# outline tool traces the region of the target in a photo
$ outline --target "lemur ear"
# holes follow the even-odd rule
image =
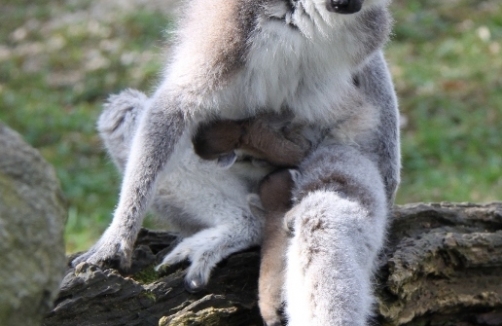
[[[265,209],[264,209],[260,198],[258,194],[254,193],[250,193],[252,194],[248,194],[246,198],[250,209],[252,213],[255,217],[264,218],[265,216]]]
[[[290,174],[293,181],[293,183],[297,183],[301,176],[301,173],[296,169],[290,169],[288,170]]]
[[[228,169],[229,168],[234,164],[237,159],[237,156],[235,152],[233,150],[232,152],[219,156],[217,160],[217,164],[220,168],[224,169]]]

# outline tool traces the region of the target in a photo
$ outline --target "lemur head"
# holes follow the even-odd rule
[[[313,38],[317,35],[327,36],[338,30],[339,27],[345,26],[355,21],[357,26],[364,25],[362,21],[370,19],[375,20],[377,15],[367,15],[363,14],[378,8],[383,9],[391,0],[271,0],[274,5],[270,6],[268,12],[270,16],[276,19],[284,19],[288,25],[298,28],[305,35],[309,38]],[[363,33],[366,29],[364,26],[361,29]]]
[[[360,11],[364,8],[368,8],[374,6],[378,6],[387,5],[391,0],[309,0],[316,2],[324,2],[326,9],[330,12],[341,14],[352,14],[356,13]],[[298,1],[304,1],[302,0],[295,0]]]
[[[308,8],[310,5],[314,5],[319,13],[323,11],[324,7],[328,12],[339,14],[344,14],[348,15],[357,13],[363,9],[363,7],[367,7],[385,5],[391,0],[289,0],[291,7],[295,7],[300,3],[304,8]]]

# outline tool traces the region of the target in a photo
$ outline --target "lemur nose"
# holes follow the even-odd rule
[[[331,1],[333,5],[334,6],[348,6],[349,2],[349,0],[333,0]]]
[[[328,11],[343,14],[350,14],[358,12],[361,9],[363,0],[327,0],[326,3],[326,7]]]
[[[338,12],[346,12],[350,4],[350,0],[328,0],[327,3],[327,7],[329,11]]]

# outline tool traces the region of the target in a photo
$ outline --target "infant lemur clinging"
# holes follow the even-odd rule
[[[298,171],[290,168],[297,167],[303,161],[310,151],[319,144],[312,139],[302,138],[309,126],[296,126],[289,124],[287,118],[278,116],[261,116],[261,117],[237,121],[233,120],[222,120],[202,125],[196,134],[193,141],[195,151],[201,158],[217,160],[220,165],[227,167],[238,159],[240,153],[250,157],[254,160],[263,160],[264,164],[272,164],[276,167],[282,167],[272,172],[260,181],[255,193],[249,194],[248,199],[252,213],[255,217],[262,218],[264,222],[263,240],[261,244],[261,258],[258,288],[258,303],[265,326],[278,326],[282,324],[281,312],[283,305],[283,289],[286,263],[285,258],[288,242],[288,232],[285,220],[285,214],[291,208],[293,203],[292,192],[295,179],[300,178]],[[321,136],[323,131],[312,128],[309,132],[316,132]]]
[[[319,157],[308,157],[310,151],[314,151],[320,143],[300,137],[307,132],[313,132],[316,128],[288,124],[288,120],[283,118],[282,124],[278,123],[276,116],[261,116],[261,117],[239,121],[222,120],[204,125],[199,129],[193,141],[195,152],[205,159],[211,159],[223,162],[226,167],[237,159],[236,152],[241,151],[254,158],[274,164],[278,168],[262,179],[255,192],[247,196],[253,216],[264,219],[263,240],[261,244],[261,257],[258,292],[260,312],[266,326],[281,326],[283,321],[281,312],[285,302],[284,287],[286,271],[286,256],[290,235],[294,233],[296,212],[301,206],[291,210],[292,206],[299,201],[309,192],[316,188],[331,191],[339,196],[340,202],[347,201],[352,203],[340,205],[340,211],[333,212],[340,215],[351,214],[360,218],[371,218],[371,213],[381,217],[385,212],[384,186],[380,173],[374,164],[358,150],[349,145],[335,144],[322,149],[329,149],[333,161],[328,164],[318,164]],[[325,144],[333,140],[322,139],[318,140]],[[299,167],[300,169],[287,169],[283,167]],[[329,175],[329,182],[322,180]],[[330,157],[321,155],[322,160]],[[327,264],[332,268],[337,268],[332,264]]]
[[[399,180],[399,146],[397,123],[397,106],[393,88],[381,50],[388,37],[390,24],[386,0],[186,0],[174,43],[161,83],[147,103],[130,143],[129,154],[124,161],[124,177],[118,205],[112,222],[101,238],[88,252],[74,260],[73,265],[83,261],[102,265],[113,264],[124,269],[129,266],[133,245],[147,209],[152,205],[166,214],[169,209],[185,218],[167,217],[188,236],[162,262],[168,265],[188,258],[192,263],[186,278],[189,287],[197,289],[207,282],[211,268],[224,257],[261,241],[262,223],[253,215],[241,194],[249,192],[248,179],[255,179],[254,170],[232,168],[223,172],[214,162],[199,163],[190,145],[190,140],[201,122],[223,119],[243,119],[267,112],[292,115],[295,124],[315,125],[331,131],[330,142],[318,147],[308,158],[317,158],[298,182],[312,178],[320,182],[336,182],[337,178],[329,178],[330,169],[324,166],[334,164],[331,146],[352,146],[377,167],[385,186],[386,205],[390,205]],[[328,185],[321,190],[312,184],[294,207],[295,234],[287,253],[286,292],[295,290],[299,295],[285,294],[290,325],[337,325],[336,318],[352,321],[351,325],[359,325],[368,314],[371,304],[370,285],[373,259],[381,245],[385,228],[385,214],[375,206],[368,211],[372,218],[334,214],[342,208],[336,189]],[[315,228],[307,231],[309,223],[297,224],[304,219],[338,220],[341,216],[354,221],[340,230],[329,229],[328,233],[341,232],[335,239],[319,237]],[[296,250],[326,240],[346,239],[340,245],[326,244],[334,258],[323,263],[317,260],[322,254],[307,261],[301,258]],[[349,293],[341,279],[348,275],[358,293]],[[328,297],[314,291],[321,287],[338,295]],[[178,185],[177,173],[194,176]],[[111,135],[119,121],[108,120]],[[293,288],[292,278],[305,286]],[[356,256],[339,254],[340,247]],[[334,299],[349,300],[339,307]],[[329,175],[320,176],[318,170]],[[332,225],[326,221],[319,225]],[[354,84],[354,75],[359,82]]]

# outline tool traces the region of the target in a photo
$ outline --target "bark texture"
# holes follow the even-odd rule
[[[438,204],[416,204],[396,207],[392,226],[389,231],[388,246],[381,256],[382,266],[375,281],[377,289],[377,312],[373,325],[456,325],[460,326],[479,325],[489,326],[502,325],[502,202],[483,205],[442,203]],[[233,255],[222,263],[214,270],[209,286],[203,293],[191,294],[185,291],[183,285],[184,265],[174,266],[163,275],[157,275],[152,268],[177,241],[176,237],[166,233],[143,230],[138,238],[131,275],[125,277],[112,270],[100,268],[83,263],[75,269],[68,269],[54,308],[46,317],[43,324],[47,326],[66,325],[178,325],[216,325],[241,326],[262,325],[256,301],[259,255],[259,251],[255,249]]]

